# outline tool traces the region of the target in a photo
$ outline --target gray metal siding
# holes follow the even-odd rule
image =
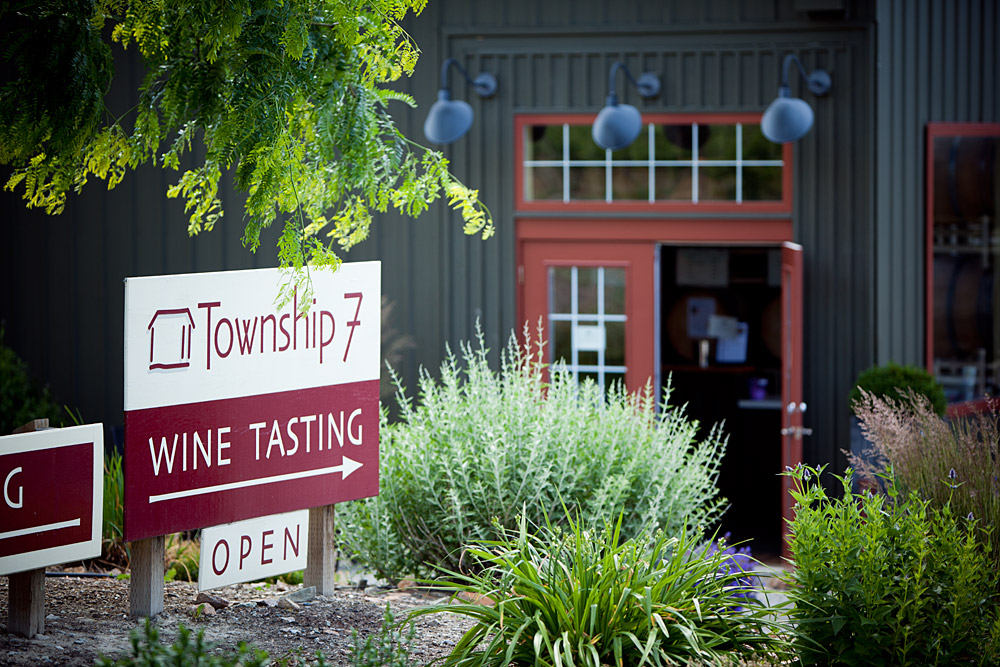
[[[896,361],[923,365],[925,358],[925,194],[926,124],[933,122],[1000,123],[1000,87],[997,80],[1000,62],[996,38],[1000,24],[1000,15],[995,0],[880,0],[877,5],[877,46],[876,153],[875,264],[876,362]]]
[[[501,87],[493,100],[471,99],[455,76],[453,86],[477,111],[471,134],[445,150],[458,177],[481,192],[497,223],[497,237],[485,242],[463,236],[459,217],[438,204],[417,222],[386,214],[348,260],[382,259],[384,292],[395,302],[394,325],[417,342],[400,369],[412,389],[418,365],[436,369],[446,344],[473,338],[476,318],[481,318],[488,345],[496,351],[515,327],[516,290],[513,131],[514,114],[533,112],[596,112],[604,102],[609,64],[623,58],[633,70],[660,72],[664,87],[659,99],[644,103],[629,89],[624,100],[650,112],[762,111],[776,93],[782,55],[790,49],[831,71],[834,86],[828,98],[803,97],[816,109],[816,128],[795,147],[795,239],[805,247],[806,398],[814,434],[806,448],[811,460],[836,460],[846,443],[847,392],[857,372],[877,360],[921,361],[923,346],[923,127],[930,120],[997,121],[997,7],[991,0],[849,1],[844,13],[805,13],[795,0],[705,0],[701,2],[646,0],[512,0],[505,2],[437,0],[407,26],[423,50],[415,75],[399,84],[421,103],[415,113],[396,108],[402,131],[420,142],[424,115],[435,97],[441,61],[456,55],[472,73],[484,68],[497,74]],[[122,278],[128,276],[273,265],[274,234],[267,235],[256,257],[239,245],[242,228],[238,194],[223,192],[228,214],[214,232],[189,240],[181,204],[163,196],[174,175],[144,168],[108,195],[95,183],[58,218],[24,212],[19,199],[6,192],[0,198],[3,215],[0,314],[7,322],[7,339],[66,403],[80,407],[85,418],[117,423],[121,415]]]
[[[763,13],[759,3],[710,3],[699,5],[660,3],[638,6],[627,3],[606,23],[555,22],[549,14],[570,16],[581,3],[530,3],[541,12],[528,27],[518,27],[514,11],[501,12],[486,20],[468,3],[446,2],[440,5],[447,22],[436,29],[422,17],[409,27],[425,52],[408,86],[421,108],[402,117],[411,136],[420,136],[422,120],[437,91],[437,71],[444,57],[458,57],[472,75],[483,68],[497,75],[501,87],[495,99],[480,102],[455,77],[452,91],[472,104],[477,118],[469,135],[445,150],[456,172],[468,185],[480,188],[497,221],[498,237],[485,243],[463,237],[458,217],[440,210],[415,225],[436,227],[443,241],[440,251],[426,256],[429,263],[437,259],[442,290],[438,316],[446,325],[439,338],[420,339],[419,361],[435,369],[444,343],[472,339],[476,317],[481,317],[489,346],[495,350],[520,323],[514,321],[516,278],[513,179],[513,125],[516,114],[594,112],[603,106],[609,69],[614,60],[624,60],[634,73],[651,69],[661,75],[664,88],[657,100],[642,101],[630,87],[622,100],[649,112],[761,112],[776,94],[783,54],[794,49],[809,67],[824,66],[834,77],[833,93],[822,100],[803,95],[816,110],[817,127],[795,149],[795,240],[804,244],[806,273],[805,322],[806,356],[805,394],[815,435],[806,445],[810,460],[840,462],[839,449],[846,447],[848,418],[846,396],[857,372],[872,363],[872,193],[871,188],[872,86],[870,24],[863,20],[825,22],[788,12],[784,2]],[[794,31],[775,25],[741,23],[739,18],[751,10],[796,22]],[[402,308],[434,308],[435,298],[418,298]],[[636,15],[656,9],[663,14],[639,26]],[[712,19],[722,22],[720,32],[709,28]],[[793,92],[805,88],[794,81]]]

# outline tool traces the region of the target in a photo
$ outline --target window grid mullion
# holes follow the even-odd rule
[[[574,266],[571,269],[571,337],[571,359],[574,377],[578,382],[578,375],[577,368],[579,361],[576,340],[578,321],[578,267]]]
[[[570,202],[570,185],[569,176],[570,172],[569,139],[569,123],[564,123],[562,127],[563,143],[562,167],[563,177],[563,199],[564,203]]]
[[[597,298],[598,324],[605,339],[605,344],[598,349],[598,357],[597,364],[600,370],[598,372],[598,383],[603,389],[604,385],[605,369],[606,329],[604,319],[604,267],[602,266],[597,268]]]
[[[692,123],[692,203],[698,203],[699,199],[699,167],[698,163],[699,151],[699,127],[698,123]]]
[[[743,199],[743,189],[742,184],[743,180],[742,149],[742,123],[737,123],[735,127],[736,137],[736,203],[742,203]]]
[[[655,202],[655,126],[651,123],[647,125],[648,130],[647,134],[648,136],[648,201],[651,203]]]

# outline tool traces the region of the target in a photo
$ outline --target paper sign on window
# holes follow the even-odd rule
[[[582,351],[603,351],[605,348],[605,331],[603,326],[589,326],[579,325],[574,328],[573,342],[576,349]]]

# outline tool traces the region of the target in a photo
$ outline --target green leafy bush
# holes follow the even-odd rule
[[[737,657],[786,658],[791,646],[778,637],[780,629],[765,604],[745,595],[743,570],[731,567],[731,555],[701,545],[685,536],[669,538],[661,531],[622,541],[622,518],[616,524],[587,530],[579,522],[569,521],[567,533],[547,526],[537,536],[528,533],[523,517],[515,531],[501,531],[501,539],[470,547],[468,554],[481,565],[473,575],[450,571],[439,589],[490,599],[488,604],[451,602],[417,610],[416,615],[446,612],[467,616],[475,621],[442,664],[466,667],[524,665],[600,667],[604,665],[728,664]]]
[[[0,323],[0,435],[9,435],[17,428],[35,419],[49,418],[51,427],[64,426],[65,416],[64,409],[54,402],[47,387],[40,389],[33,384],[29,376],[27,364],[10,348],[4,344],[4,327]]]
[[[943,416],[946,410],[947,402],[943,387],[927,370],[913,366],[903,366],[892,362],[882,366],[873,367],[860,374],[849,396],[852,409],[862,398],[862,391],[880,397],[899,399],[905,397],[911,390],[918,395],[926,397],[936,413]]]
[[[522,508],[527,507],[529,521],[540,526],[548,516],[556,523],[563,521],[562,506],[581,516],[585,525],[599,525],[621,506],[630,508],[622,529],[625,536],[637,535],[646,526],[660,526],[669,534],[696,533],[716,520],[724,504],[715,485],[725,444],[717,428],[702,442],[696,441],[697,423],[686,418],[682,409],[664,404],[657,415],[650,389],[636,397],[617,387],[606,393],[592,383],[579,384],[562,366],[546,368],[542,362],[543,343],[533,339],[526,327],[523,346],[512,336],[501,356],[500,372],[491,371],[481,333],[477,349],[463,343],[461,362],[449,351],[438,382],[425,371],[421,372],[419,406],[399,389],[400,422],[390,425],[382,413],[380,496],[337,506],[340,545],[355,560],[387,579],[428,572],[427,563],[458,569],[463,545],[496,538],[494,519],[503,527],[513,527]]]
[[[940,418],[923,396],[912,394],[898,400],[866,394],[855,406],[862,432],[871,444],[874,456],[848,458],[862,476],[873,479],[889,465],[903,490],[914,490],[939,509],[949,504],[954,515],[976,517],[977,536],[982,542],[991,544],[992,553],[1000,555],[1000,427],[995,409],[948,421]],[[993,564],[1000,572],[1000,557],[996,557]]]
[[[803,664],[856,666],[867,665],[916,666],[974,664],[999,665],[1000,626],[995,570],[990,564],[994,554],[975,537],[977,520],[955,515],[948,504],[939,509],[913,492],[901,493],[893,477],[887,476],[888,494],[851,494],[850,475],[838,478],[843,486],[843,498],[830,498],[818,479],[820,472],[803,466],[789,474],[794,478],[792,494],[796,504],[789,545],[795,565],[788,594],[794,605],[791,618],[797,625]]]

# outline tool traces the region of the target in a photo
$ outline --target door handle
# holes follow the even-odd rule
[[[792,435],[796,440],[802,439],[802,437],[812,435],[813,429],[799,426],[794,426],[796,427],[781,428],[781,435],[786,436]]]

